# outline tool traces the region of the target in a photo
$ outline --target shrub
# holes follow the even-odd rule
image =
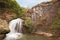
[[[33,28],[32,22],[30,17],[26,17],[25,20],[25,25],[28,31],[31,32],[32,32]]]

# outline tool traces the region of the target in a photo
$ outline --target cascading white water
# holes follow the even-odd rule
[[[9,24],[10,31],[7,35],[6,33],[6,38],[3,40],[16,40],[22,37],[23,36],[22,31],[22,24],[23,20],[19,18],[12,20]]]

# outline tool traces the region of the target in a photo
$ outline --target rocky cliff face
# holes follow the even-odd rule
[[[0,19],[0,40],[2,40],[9,31],[9,29],[7,21],[5,20]]]
[[[51,25],[54,19],[58,12],[58,8],[60,7],[59,3],[60,5],[60,1],[52,1],[50,2],[44,2],[35,6],[31,9],[27,11],[27,16],[31,18],[33,26],[34,26],[34,30],[41,31],[41,30],[44,31],[50,30],[48,29],[50,25]]]

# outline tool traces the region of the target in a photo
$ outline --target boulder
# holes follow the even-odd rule
[[[3,40],[5,38],[5,34],[0,34],[0,40]]]
[[[7,33],[9,32],[8,22],[5,20],[0,19],[0,40],[4,38]]]

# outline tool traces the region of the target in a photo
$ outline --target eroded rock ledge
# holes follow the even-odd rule
[[[0,40],[2,40],[9,31],[8,24],[6,20],[4,20],[0,19]]]
[[[30,17],[33,25],[34,26],[34,30],[37,31],[42,31],[40,30],[44,31],[48,31],[47,32],[49,31],[49,27],[52,23],[54,21],[55,17],[56,16],[58,12],[58,8],[60,7],[60,1],[58,0],[54,0],[50,2],[44,2],[33,7],[29,10],[27,12],[27,17]]]

